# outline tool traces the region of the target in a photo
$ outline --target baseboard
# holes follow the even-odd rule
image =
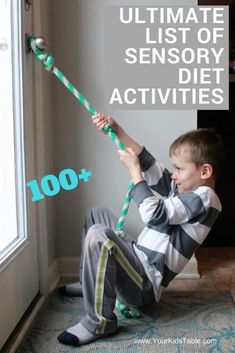
[[[49,267],[48,272],[48,277],[49,287],[50,293],[56,288],[60,280],[61,275],[60,277],[59,259],[57,258],[55,258],[53,262]]]
[[[66,278],[75,278],[79,277],[79,273],[80,259],[79,257],[61,257],[58,259],[59,263],[59,269],[61,277]]]
[[[49,269],[49,282],[50,292],[52,292],[56,287],[61,279],[67,279],[71,278],[72,279],[79,278],[79,265],[80,261],[79,257],[59,257],[54,260]],[[181,273],[176,276],[176,279],[196,279],[200,278],[198,271],[198,265],[197,260],[195,256],[193,256],[183,269]]]
[[[186,265],[182,271],[182,272],[178,274],[175,278],[176,279],[196,279],[200,278],[200,276],[198,270],[198,263],[196,258],[195,255],[194,255]]]
[[[49,284],[50,292],[52,292],[57,286],[61,279],[78,279],[79,277],[79,265],[80,261],[79,257],[57,257],[50,266],[48,272]]]

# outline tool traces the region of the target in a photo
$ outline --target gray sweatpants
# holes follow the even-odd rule
[[[82,284],[84,303],[87,314],[81,321],[82,325],[92,332],[98,334],[107,334],[117,331],[117,318],[114,312],[115,302],[117,297],[123,304],[130,304],[138,306],[155,302],[154,294],[151,282],[149,280],[139,259],[135,253],[128,235],[123,239],[118,237],[113,230],[117,222],[116,218],[106,208],[93,208],[86,215],[82,238],[83,244],[82,243],[83,250],[81,259],[80,278]]]

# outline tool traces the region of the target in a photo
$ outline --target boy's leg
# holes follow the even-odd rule
[[[85,239],[84,246],[84,255],[82,275],[84,298],[84,302],[87,314],[80,323],[66,330],[58,338],[61,343],[80,345],[88,343],[117,330],[117,318],[113,311],[115,306],[116,296],[116,291],[121,292],[122,296],[130,304],[141,305],[145,302],[144,295],[149,296],[148,300],[154,300],[153,290],[149,285],[145,286],[148,281],[142,265],[138,258],[129,244],[127,244],[124,240],[117,237],[113,230],[105,226],[99,224],[90,228]]]
[[[85,220],[82,232],[81,241],[81,250],[82,248],[80,263],[80,281],[78,282],[69,284],[61,288],[60,291],[62,294],[67,295],[80,297],[83,296],[82,288],[81,284],[82,276],[83,252],[84,239],[90,227],[96,224],[102,224],[107,226],[112,229],[114,229],[118,221],[114,215],[107,209],[106,208],[94,207],[88,211],[85,217]],[[129,240],[131,239],[129,235],[125,231],[125,240]]]
[[[104,207],[95,207],[90,209],[87,213],[85,217],[85,220],[82,232],[81,243],[81,248],[80,271],[80,282],[82,279],[83,255],[84,245],[84,240],[88,231],[90,227],[94,225],[101,224],[113,230],[114,230],[116,225],[118,222],[117,218],[106,208]],[[132,238],[127,232],[124,226],[125,242],[131,242]]]

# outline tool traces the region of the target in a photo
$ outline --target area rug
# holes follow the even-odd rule
[[[125,353],[205,353],[235,353],[235,308],[229,291],[207,291],[183,292],[169,291],[164,294],[160,302],[142,310],[142,317],[137,319],[124,319],[118,314],[119,329],[116,334],[81,347],[72,347],[59,344],[56,338],[64,329],[77,323],[84,315],[83,299],[61,296],[57,291],[51,295],[47,304],[39,313],[31,330],[17,353],[79,353],[87,352],[108,353],[112,352]]]

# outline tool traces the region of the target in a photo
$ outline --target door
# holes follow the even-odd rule
[[[30,195],[26,196],[26,182],[35,176],[34,167],[35,163],[34,158],[33,100],[33,61],[25,52],[25,32],[31,33],[32,20],[30,11],[26,11],[24,1],[0,0],[0,350],[35,297],[39,290],[38,262],[36,228],[36,213],[35,206],[30,199]]]
[[[235,156],[235,122],[234,118],[235,114],[235,82],[230,81],[229,86],[229,110],[224,111],[222,110],[212,110],[198,111],[198,128],[208,128],[213,129],[216,133],[220,135],[224,143],[225,149],[225,160],[224,167],[221,174],[216,183],[216,191],[222,203],[222,211],[208,236],[202,246],[209,247],[235,247],[235,238],[233,234],[235,207],[234,173],[231,170],[231,166],[234,162]],[[230,78],[233,79],[233,78],[230,74]]]

